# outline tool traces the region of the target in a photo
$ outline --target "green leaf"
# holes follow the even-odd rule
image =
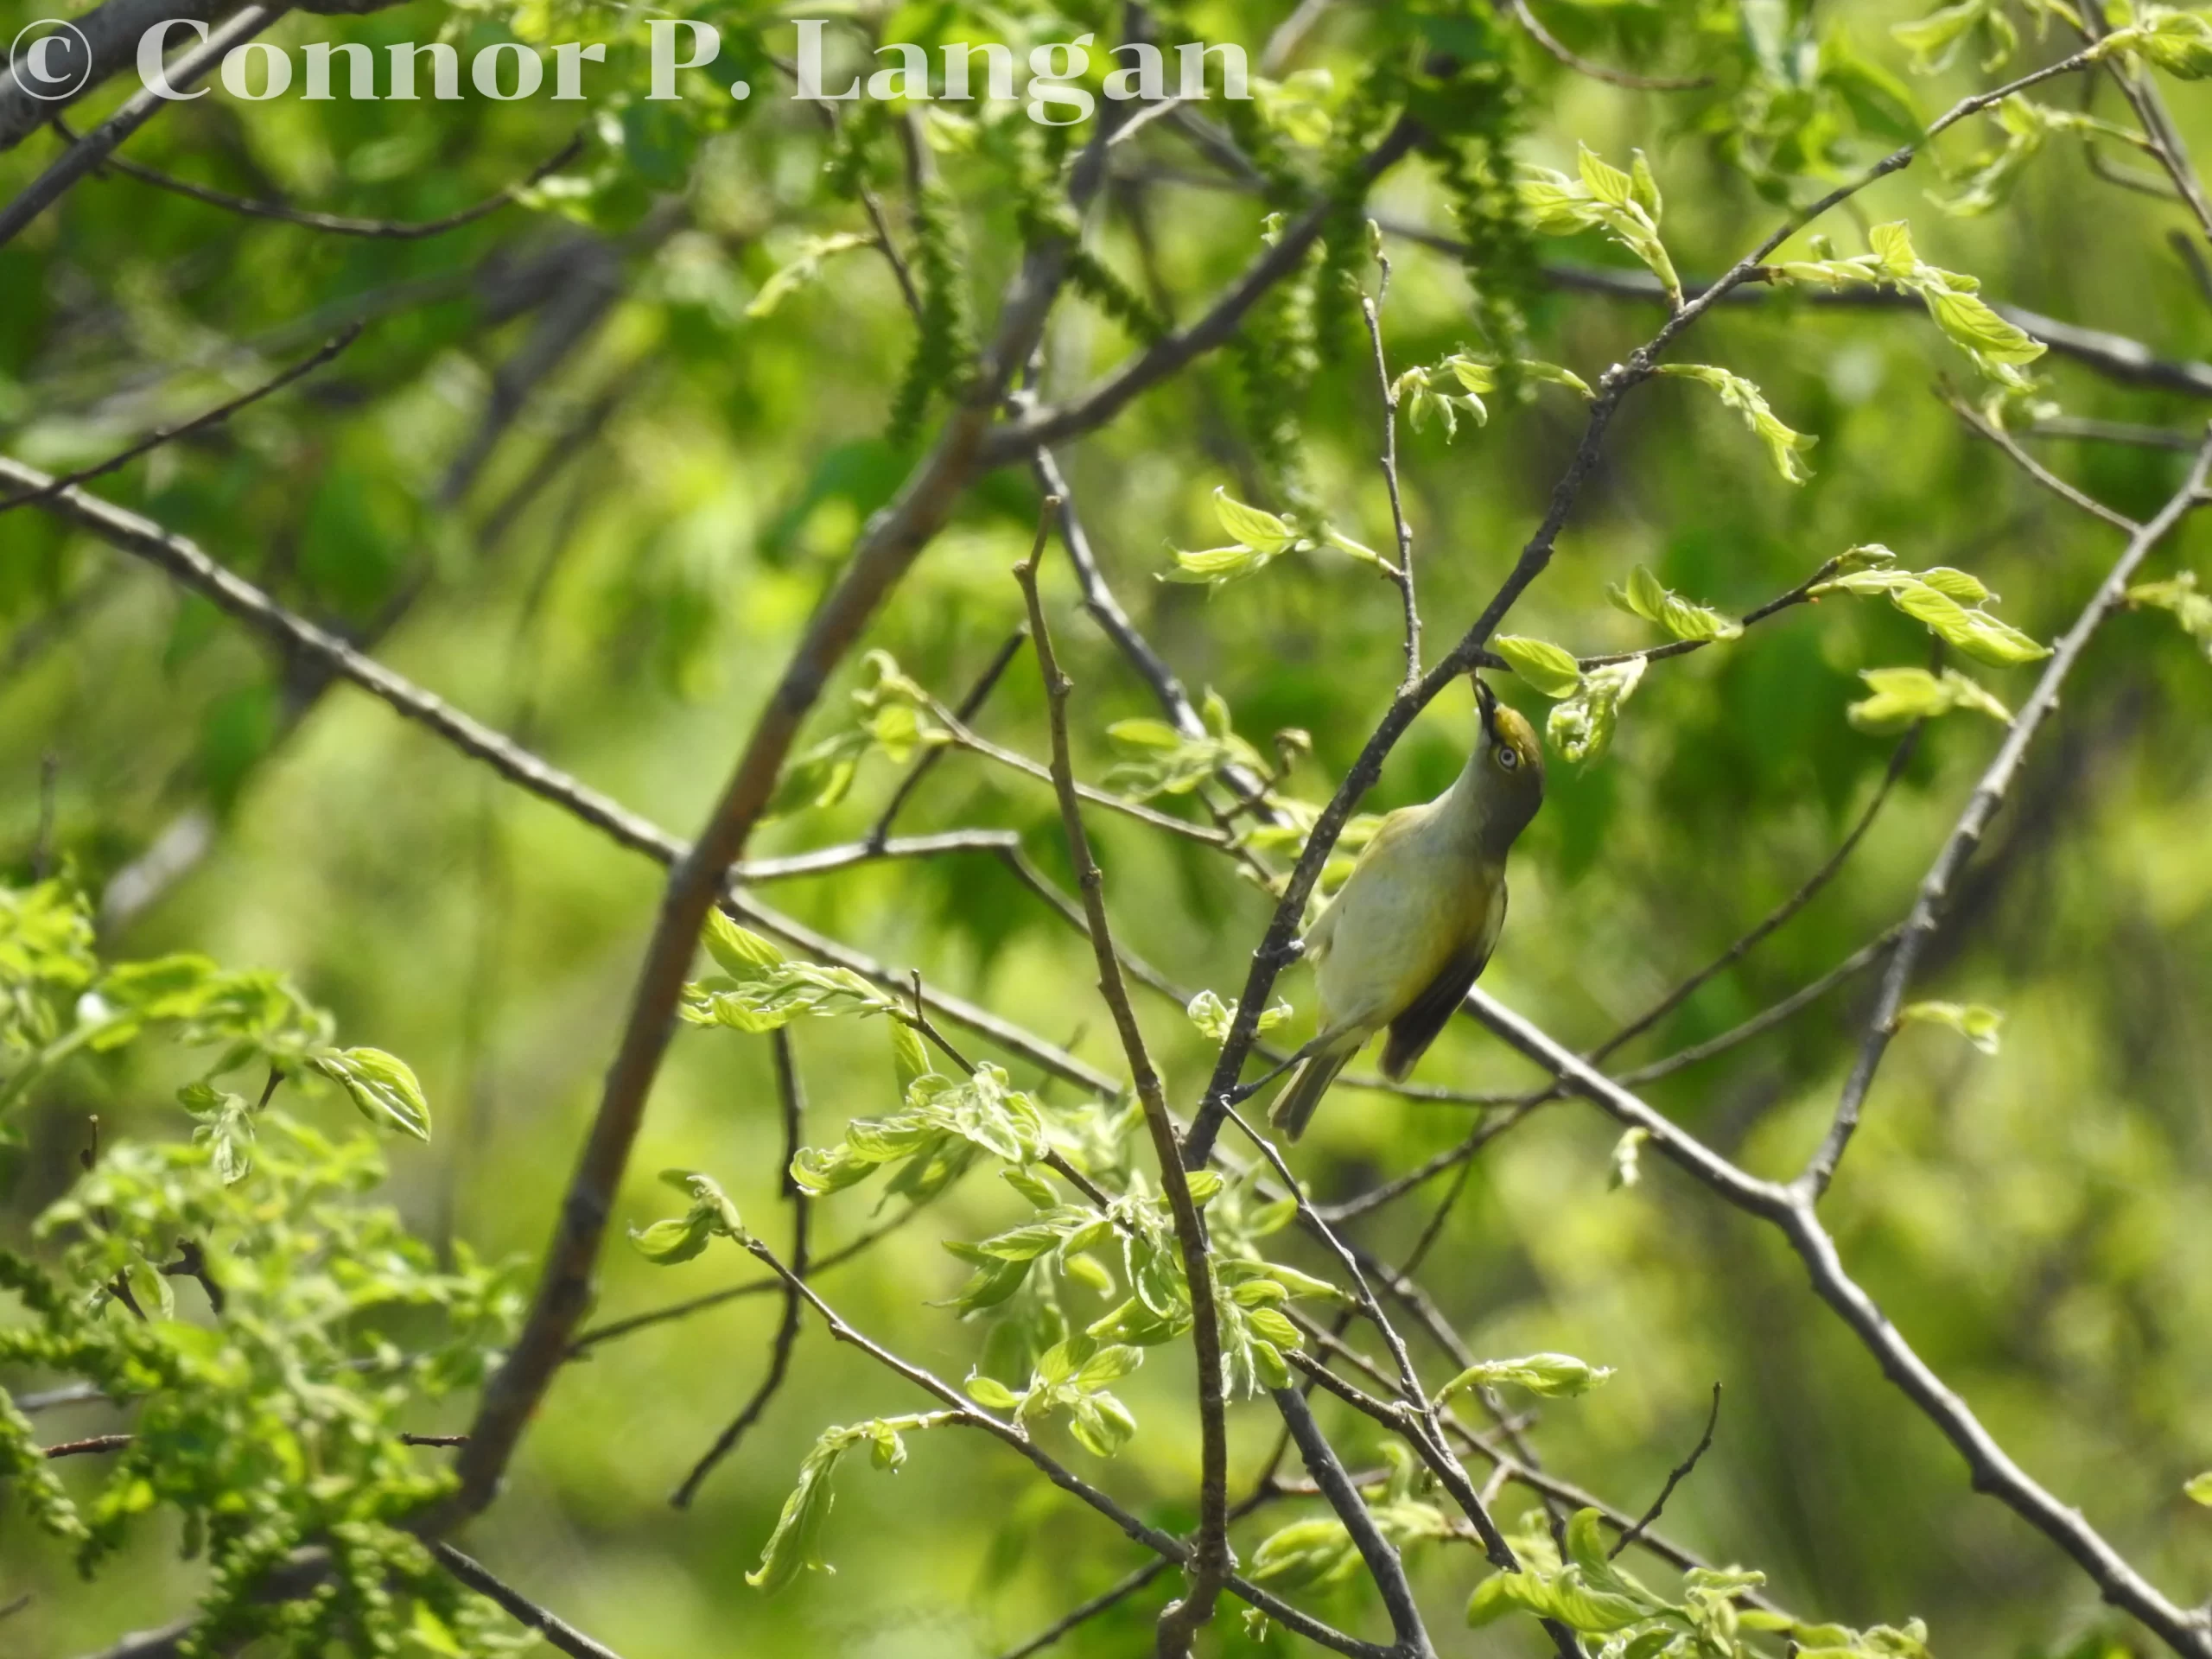
[[[787,1586],[802,1571],[831,1571],[821,1553],[821,1542],[833,1501],[831,1478],[837,1463],[856,1438],[849,1429],[834,1428],[823,1434],[803,1462],[795,1488],[787,1497],[757,1569],[745,1577],[747,1584],[772,1594]]]
[[[1918,721],[1935,718],[1961,708],[1980,713],[2007,725],[2012,717],[2005,705],[1971,678],[1948,667],[1938,676],[1921,668],[1902,667],[1861,671],[1861,676],[1873,695],[1848,707],[1846,715],[1855,729],[1875,734],[1894,733]]]
[[[1631,198],[1656,227],[1662,219],[1663,207],[1661,193],[1644,153],[1640,148],[1631,149],[1632,163],[1630,175]]]
[[[2017,665],[2050,656],[2050,649],[1984,611],[1968,608],[1923,582],[1916,582],[1893,588],[1890,597],[1897,608],[1923,623],[1942,640],[1980,661],[1996,666]]]
[[[1211,989],[1200,991],[1185,1007],[1186,1015],[1203,1034],[1217,1044],[1227,1040],[1239,1006],[1234,1000],[1225,1003]],[[1279,998],[1260,1014],[1256,1029],[1263,1034],[1293,1017],[1294,1011],[1287,1001]]]
[[[2020,365],[2039,359],[2049,348],[2004,318],[1977,296],[1948,284],[1928,283],[1923,288],[1923,296],[1932,317],[1951,340],[1984,367]]]
[[[2100,43],[2099,56],[2121,52],[2132,53],[2181,79],[2193,80],[2212,76],[2212,22],[2200,13],[2161,7],[2148,7],[2131,26],[2114,30]]]
[[[391,1128],[427,1142],[430,1137],[430,1110],[416,1076],[405,1063],[380,1049],[357,1047],[323,1051],[308,1056],[310,1066],[340,1083],[362,1116],[374,1124]]]
[[[1578,170],[1585,188],[1594,200],[1611,207],[1624,208],[1630,205],[1636,189],[1630,175],[1607,163],[1585,144],[1579,147]]]
[[[1359,1569],[1362,1560],[1347,1529],[1339,1520],[1319,1518],[1293,1522],[1266,1537],[1254,1551],[1249,1574],[1255,1581],[1291,1591],[1305,1590],[1345,1581]]]
[[[894,1016],[887,1022],[895,1080],[901,1098],[917,1078],[932,1071],[928,1049],[922,1035],[906,1018]]]
[[[711,1223],[696,1214],[679,1218],[667,1218],[652,1224],[642,1230],[632,1228],[628,1236],[639,1254],[658,1265],[674,1265],[699,1256],[713,1236]]]
[[[1611,1156],[1608,1184],[1610,1191],[1633,1188],[1639,1184],[1641,1173],[1640,1155],[1642,1147],[1649,1137],[1649,1131],[1640,1127],[1632,1127],[1624,1132],[1617,1141]]]
[[[742,1244],[748,1236],[735,1207],[716,1181],[702,1173],[676,1168],[661,1173],[663,1182],[688,1195],[694,1202],[684,1217],[658,1221],[641,1230],[632,1228],[629,1236],[639,1252],[658,1265],[673,1265],[697,1257],[714,1236],[724,1236]]]
[[[963,1390],[970,1398],[988,1409],[1001,1412],[1014,1409],[1020,1402],[1014,1392],[995,1378],[981,1374],[971,1374],[963,1383]]]
[[[1177,568],[1163,575],[1164,581],[1194,585],[1217,586],[1258,573],[1276,556],[1242,545],[1198,550],[1172,550]]]
[[[2126,590],[2126,601],[2132,608],[2148,607],[2169,611],[2188,635],[2199,641],[2209,658],[2212,658],[2212,595],[2199,591],[2196,573],[2185,570],[2171,579],[2138,585]]]
[[[1452,1379],[1437,1396],[1439,1402],[1469,1388],[1514,1385],[1544,1397],[1572,1397],[1586,1392],[1613,1376],[1612,1368],[1596,1367],[1572,1356],[1554,1352],[1541,1352],[1518,1358],[1478,1363]]]
[[[1017,1166],[1007,1166],[1000,1171],[1001,1178],[1012,1186],[1036,1208],[1045,1211],[1058,1207],[1058,1196],[1048,1181],[1031,1170]]]
[[[1939,73],[1947,68],[1978,28],[1986,27],[2009,32],[2010,23],[1996,12],[1991,0],[1961,0],[1922,18],[1893,24],[1891,35],[1914,54],[1914,70],[1925,74]]]
[[[1726,405],[1738,411],[1755,435],[1764,444],[1777,471],[1787,482],[1800,484],[1811,475],[1802,459],[1802,453],[1812,448],[1816,441],[1788,427],[1775,415],[1755,384],[1726,370],[1711,365],[1676,364],[1661,365],[1658,372],[1695,379],[1714,390]]]
[[[1582,764],[1599,759],[1610,746],[1621,708],[1637,690],[1647,667],[1646,658],[1638,657],[1589,671],[1575,696],[1554,706],[1547,721],[1547,737],[1554,747],[1570,762]]]
[[[1662,586],[1646,566],[1636,565],[1625,586],[1607,586],[1608,599],[1618,607],[1661,626],[1676,639],[1729,640],[1741,636],[1743,626],[1711,608],[1688,601]]]
[[[2212,1508],[2212,1471],[2208,1471],[2189,1480],[2183,1488],[2184,1494],[2197,1503]]]
[[[1979,660],[1997,666],[2011,666],[2050,656],[2050,650],[1981,608],[1969,608],[1929,583],[1923,574],[1879,568],[1844,571],[1809,590],[1815,598],[1834,592],[1886,594],[1896,607],[1923,623],[1942,639]],[[1955,587],[1962,573],[1950,572],[1948,578]]]
[[[1490,645],[1518,676],[1543,695],[1556,699],[1573,696],[1580,688],[1582,675],[1575,658],[1560,646],[1543,640],[1513,635],[1495,635]]]
[[[1920,580],[1940,593],[1964,605],[1979,605],[1998,597],[1972,574],[1947,566],[1937,566],[1918,573]]]
[[[787,296],[818,277],[823,260],[839,252],[874,245],[872,237],[849,232],[804,238],[798,257],[774,272],[764,283],[744,313],[750,319],[761,319],[772,315]]]
[[[1271,556],[1290,550],[1300,539],[1296,531],[1281,518],[1230,498],[1224,488],[1217,487],[1213,493],[1217,516],[1225,532],[1236,542],[1254,551]]]
[[[744,928],[719,907],[709,910],[702,938],[706,949],[723,971],[741,984],[755,982],[768,977],[786,962],[785,955],[769,940]]]
[[[1993,1055],[1999,1052],[2004,1014],[1982,1005],[1927,1000],[1907,1006],[1897,1015],[1898,1023],[1931,1023],[1943,1026],[1965,1037],[1984,1053]]]
[[[251,1171],[255,1128],[249,1103],[238,1094],[219,1091],[205,1081],[188,1084],[179,1091],[179,1100],[198,1121],[193,1136],[194,1143],[210,1147],[213,1164],[219,1178],[227,1186],[241,1179]]]
[[[1071,1402],[1069,1427],[1072,1435],[1087,1450],[1102,1458],[1112,1458],[1134,1437],[1137,1428],[1135,1419],[1113,1395],[1101,1392],[1078,1397]]]

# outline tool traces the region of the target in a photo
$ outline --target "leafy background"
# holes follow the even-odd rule
[[[888,426],[914,330],[889,270],[866,248],[828,254],[764,316],[747,314],[808,237],[865,232],[856,168],[909,223],[897,147],[871,111],[832,138],[779,94],[760,42],[787,50],[788,30],[741,10],[721,16],[756,97],[584,110],[588,147],[524,206],[412,243],[258,224],[118,176],[82,186],[0,254],[0,425],[10,454],[56,469],[196,410],[367,319],[330,368],[205,437],[163,449],[99,487],[198,541],[296,608],[373,643],[378,655],[677,832],[701,816],[789,642],[915,451]],[[2116,619],[2093,646],[1922,981],[1925,994],[1990,1005],[2008,1017],[1986,1058],[1950,1032],[1903,1036],[1827,1213],[1855,1271],[1934,1365],[2046,1484],[2078,1504],[2155,1580],[2212,1580],[2212,1518],[2181,1495],[2212,1458],[2212,668],[2170,617]],[[346,690],[289,664],[154,575],[32,512],[0,516],[0,847],[19,874],[39,840],[41,766],[52,757],[48,846],[110,906],[107,948],[281,969],[349,1039],[404,1055],[437,1124],[390,1149],[393,1195],[435,1244],[541,1249],[610,1049],[657,891],[653,870]],[[1725,1386],[1715,1447],[1668,1511],[1708,1557],[1764,1567],[1783,1601],[1822,1617],[1925,1620],[1943,1655],[2147,1651],[2041,1538],[1967,1488],[1956,1459],[1807,1293],[1775,1238],[1647,1158],[1645,1179],[1610,1191],[1613,1129],[1586,1107],[1549,1107],[1488,1150],[1452,1212],[1428,1281],[1479,1353],[1562,1350],[1618,1369],[1605,1389],[1544,1404],[1548,1466],[1638,1510],[1696,1437],[1715,1381]],[[597,1349],[535,1422],[504,1496],[469,1548],[627,1656],[703,1652],[900,1656],[997,1652],[1137,1563],[1132,1549],[1011,1459],[966,1441],[914,1436],[897,1476],[842,1473],[828,1539],[837,1573],[766,1599],[743,1585],[815,1435],[918,1403],[816,1330],[760,1428],[696,1503],[671,1510],[669,1491],[752,1385],[777,1318],[756,1296]],[[1755,379],[1781,418],[1818,440],[1802,486],[1703,386],[1662,379],[1641,391],[1512,628],[1586,654],[1649,643],[1604,590],[1646,563],[1669,588],[1740,614],[1829,558],[1879,541],[1914,566],[1968,568],[2003,594],[2002,614],[2047,639],[2078,610],[2117,538],[2037,491],[1934,397],[1971,366],[1923,318],[1775,296],[1717,310],[1685,348]],[[1926,660],[1924,632],[1875,601],[1837,597],[1653,666],[1608,753],[1553,787],[1515,862],[1512,921],[1484,986],[1570,1041],[1594,1041],[1710,957],[1808,874],[1876,787],[1890,741],[1853,729],[1860,670]],[[1389,544],[1372,360],[1325,302],[1309,349],[1294,314],[1262,320],[1259,355],[1310,349],[1312,383],[1286,403],[1221,353],[1143,398],[1065,457],[1083,516],[1122,598],[1192,686],[1262,751],[1281,729],[1311,734],[1291,788],[1310,800],[1348,766],[1399,672],[1397,599],[1374,573],[1325,548],[1213,593],[1154,578],[1217,539],[1211,494],[1294,505],[1297,492],[1369,546]],[[1777,197],[1872,156],[1988,75],[1985,42],[1921,79],[1882,4],[1540,5],[1578,49],[1605,60],[1712,73],[1706,89],[1624,91],[1514,41],[1521,155],[1648,154],[1667,194],[1666,236],[1688,276],[1716,271],[1772,224]],[[1994,212],[1947,215],[1925,162],[1866,192],[1827,228],[1847,255],[1902,217],[1923,256],[1997,297],[2139,338],[2162,357],[2212,354],[2211,313],[2166,203],[2104,184],[2055,139]],[[499,190],[556,151],[574,111],[548,103],[245,105],[222,94],[165,111],[127,153],[200,182],[418,220]],[[985,859],[899,861],[781,886],[774,901],[816,927],[1118,1068],[1085,946]],[[1835,963],[1901,914],[1998,728],[1968,714],[1935,722],[1843,877],[1624,1058],[1718,1033]],[[1491,397],[1490,423],[1402,436],[1425,613],[1447,639],[1503,574],[1580,426],[1573,394],[1550,385]],[[712,1170],[772,1239],[780,1132],[765,1040],[686,1032],[657,1091],[620,1219],[667,1212],[664,1166]],[[1007,472],[966,500],[866,642],[949,700],[980,671],[1020,613],[1007,569],[1027,546],[1037,497]],[[1862,981],[1649,1097],[1727,1154],[1773,1173],[1794,1169],[1825,1124],[1870,988]],[[1107,815],[1094,831],[1122,940],[1181,982],[1227,995],[1241,980],[1267,901],[1206,851]],[[1111,190],[1092,244],[1187,316],[1259,245],[1267,204],[1209,175],[1204,157],[1156,130]],[[1012,1224],[997,1184],[970,1182],[824,1282],[847,1317],[939,1373],[959,1376],[979,1333],[931,1304],[968,1269],[937,1246]],[[154,1046],[44,1084],[1,1157],[12,1243],[73,1179],[88,1116],[108,1137],[183,1132],[170,1096],[191,1062]],[[197,1591],[170,1538],[145,1531],[95,1592],[8,1514],[0,1600],[30,1589],[10,1650],[64,1654],[175,1615]],[[619,40],[597,86],[642,86],[641,42],[595,11],[414,4],[364,18],[294,16],[269,38]],[[1300,1172],[1336,1198],[1463,1135],[1469,1109],[1340,1091],[1299,1151]],[[1102,1478],[1149,1518],[1190,1521],[1186,1357],[1166,1350],[1119,1387],[1142,1433]],[[945,126],[938,160],[987,317],[1015,247],[1023,143]],[[1077,766],[1096,779],[1122,757],[1107,724],[1156,712],[1077,605],[1064,563],[1045,576],[1061,649],[1077,683]],[[1450,255],[1389,236],[1394,366],[1480,345],[1466,278]],[[1065,882],[1049,791],[953,753],[901,827],[1008,826]],[[1541,283],[1529,299],[1530,353],[1591,378],[1649,335],[1650,304]],[[801,1022],[816,1143],[891,1105],[891,1071],[870,1026]],[[2146,516],[2179,482],[2183,458],[2159,448],[2041,440],[2037,454],[2122,512]],[[1113,21],[1072,7],[867,14],[883,38],[1062,38]],[[2046,394],[2071,415],[2184,431],[2202,410],[2045,358]],[[1447,696],[1393,760],[1370,809],[1427,798],[1456,772],[1470,699]],[[900,772],[883,753],[861,759],[849,796],[775,825],[764,853],[844,841],[867,830]],[[1416,1552],[1450,1651],[1528,1650],[1531,1634],[1456,1627],[1480,1564],[1463,1544]],[[752,1274],[734,1252],[662,1270],[610,1250],[603,1315]],[[1048,385],[1072,388],[1131,345],[1130,323],[1071,302],[1052,333]],[[1297,61],[1351,83],[1414,21],[1343,7]],[[1535,1079],[1471,1024],[1447,1033],[1421,1077],[1474,1089]],[[1025,659],[978,724],[1041,756],[1044,699]],[[1214,1046],[1155,998],[1147,1033],[1186,1101]],[[1373,211],[1448,232],[1434,172],[1394,173]],[[1065,1643],[1068,1654],[1128,1653],[1149,1638],[1145,1597]],[[1174,20],[1257,48],[1273,6],[1205,4]],[[116,906],[154,847],[200,846],[135,907]],[[1595,232],[1545,242],[1555,263],[1635,271]],[[820,1248],[870,1222],[865,1188],[817,1206]],[[1402,1251],[1427,1213],[1400,1206],[1357,1230],[1379,1251]],[[54,151],[42,135],[0,158],[0,189],[25,184]],[[1999,130],[1968,123],[1936,147],[1967,172]],[[2203,565],[2204,531],[2184,531],[2155,573]],[[813,734],[845,729],[856,658]],[[1249,1408],[1237,1419],[1241,1462],[1274,1433]],[[2016,704],[2032,670],[1976,671]],[[459,1427],[457,1405],[424,1402],[419,1433]],[[2177,94],[2185,133],[2204,136],[2201,98]]]

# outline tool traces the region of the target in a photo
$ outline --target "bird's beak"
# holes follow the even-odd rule
[[[1486,737],[1495,737],[1495,719],[1497,699],[1494,692],[1477,674],[1472,678],[1482,730]]]

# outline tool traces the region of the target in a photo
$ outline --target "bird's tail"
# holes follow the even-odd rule
[[[1351,1047],[1316,1053],[1304,1062],[1270,1108],[1270,1122],[1294,1142],[1301,1136],[1330,1085],[1357,1050],[1357,1043]]]

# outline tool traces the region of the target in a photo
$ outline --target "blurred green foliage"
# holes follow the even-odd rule
[[[841,105],[835,124],[788,99],[789,25],[764,9],[703,8],[725,37],[713,76],[645,99],[644,20],[586,6],[414,3],[359,17],[293,15],[278,43],[607,40],[584,103],[241,102],[223,93],[166,109],[124,154],[196,184],[322,213],[421,221],[528,176],[582,118],[588,147],[518,204],[433,238],[345,237],[226,212],[120,175],[88,179],[0,252],[0,445],[55,471],[86,464],[266,379],[357,318],[367,326],[331,365],[94,486],[675,833],[688,833],[861,523],[892,499],[987,334],[1022,235],[1057,207],[1057,176],[1084,131],[982,107]],[[374,1345],[352,1306],[288,1306],[271,1281],[271,1347],[201,1351],[179,1338],[179,1428],[200,1437],[165,1494],[182,1513],[234,1486],[284,1525],[373,1527],[436,1465],[386,1432],[454,1430],[513,1281],[480,1266],[542,1249],[618,1032],[658,880],[650,867],[35,509],[0,513],[0,854],[11,1074],[71,1028],[101,963],[188,961],[249,992],[257,1058],[331,1040],[313,1010],[406,1058],[413,1101],[376,1075],[332,1075],[437,1137],[388,1140],[398,1222],[365,1206],[366,1154],[263,1118],[254,1169],[228,1185],[175,1102],[205,1065],[162,1036],[86,1045],[26,1081],[0,1154],[7,1389],[19,1395],[83,1371],[41,1367],[20,1331],[67,1330],[119,1366],[152,1341],[115,1309],[55,1308],[35,1217],[108,1210],[170,1245],[182,1204],[295,1254],[312,1283],[393,1282],[464,1326],[473,1357],[399,1396],[374,1371],[333,1402],[339,1491],[295,1508],[227,1367]],[[1712,958],[1799,885],[1865,807],[1899,719],[2026,696],[2034,663],[2002,665],[2069,625],[2109,567],[2119,541],[1972,435],[1930,383],[1977,400],[2009,375],[2064,417],[2032,452],[2083,490],[2146,518],[2181,481],[2174,452],[2078,424],[2124,422],[2195,438],[2202,399],[2018,346],[1954,306],[1980,295],[2133,339],[2159,359],[2212,357],[2191,219],[2098,175],[2149,162],[2072,118],[2126,123],[2110,80],[2059,79],[1961,125],[1779,255],[1808,269],[1717,308],[1627,402],[1549,569],[1507,631],[1575,657],[1696,637],[1879,543],[1904,573],[1967,572],[2003,598],[1927,671],[1938,607],[1834,593],[1680,658],[1559,687],[1580,764],[1554,753],[1548,799],[1513,861],[1513,918],[1484,986],[1577,1046],[1599,1042]],[[1340,180],[1401,106],[1447,142],[1386,176],[1366,210],[1394,268],[1381,315],[1392,375],[1435,401],[1399,456],[1432,657],[1479,613],[1542,512],[1582,426],[1581,394],[1661,324],[1635,283],[1726,269],[1800,203],[1915,135],[1920,123],[2072,47],[2061,7],[1531,0],[1570,51],[1600,64],[1705,78],[1664,93],[1577,73],[1485,3],[1336,8],[1323,12],[1282,80],[1248,107],[1213,102],[1248,176],[1163,119],[1118,148],[1041,370],[1049,400],[1189,321],[1263,245],[1269,217]],[[2212,1460],[2212,674],[2201,647],[2206,532],[2185,525],[2094,644],[1940,935],[1826,1208],[1847,1262],[1914,1344],[2031,1472],[2181,1601],[2212,1591],[2212,1516],[2183,1494]],[[1616,1373],[1587,1396],[1541,1401],[1547,1467],[1639,1512],[1725,1386],[1717,1438],[1664,1528],[1718,1563],[1743,1562],[1807,1619],[1906,1630],[1949,1659],[2151,1651],[2025,1525],[1968,1488],[1955,1455],[1807,1292],[1769,1233],[1572,1102],[1545,1109],[1353,1236],[1395,1260],[1457,1191],[1423,1279],[1478,1355],[1569,1353]],[[561,1376],[470,1550],[630,1659],[715,1652],[965,1659],[998,1654],[1141,1563],[1141,1552],[973,1434],[909,1433],[898,1478],[836,1475],[817,1573],[771,1599],[745,1584],[810,1451],[927,1402],[808,1325],[767,1414],[692,1505],[665,1498],[758,1382],[775,1296],[748,1295],[596,1345]],[[1045,565],[1080,774],[1199,821],[1192,769],[1227,759],[1325,800],[1402,670],[1395,588],[1355,554],[1393,546],[1374,363],[1347,283],[1376,288],[1362,210],[1344,205],[1324,243],[1229,347],[1139,398],[1060,457],[1115,589],[1207,714],[1181,748],[1054,554]],[[766,857],[866,836],[915,755],[939,751],[900,831],[1004,827],[1062,887],[1070,870],[1049,789],[946,743],[926,700],[954,703],[1022,618],[1008,566],[1028,548],[1039,497],[1008,468],[971,492],[842,669],[755,853]],[[810,925],[1120,1073],[1087,946],[1002,861],[981,854],[885,861],[781,882],[764,896]],[[1637,1065],[1729,1031],[1894,922],[2000,736],[1992,720],[1931,721],[1840,879],[1616,1058]],[[668,1211],[663,1167],[702,1171],[779,1247],[787,1226],[783,1127],[751,982],[702,987],[655,1096],[617,1222],[645,1228]],[[957,1170],[822,1292],[846,1319],[938,1376],[1067,1387],[971,1294],[979,1264],[940,1249],[1035,1224],[1019,1185]],[[68,1541],[35,1529],[16,1499],[99,1515],[113,1461],[71,1458],[0,1508],[0,1648],[90,1651],[210,1595],[221,1555],[181,1558],[174,1515],[111,1540],[118,1558],[79,1584]],[[1826,1126],[1872,988],[1864,978],[1646,1096],[1721,1151],[1766,1175],[1796,1168]],[[1121,942],[1173,982],[1226,998],[1241,984],[1268,896],[1204,845],[1092,815]],[[1037,1433],[1147,1521],[1192,1524],[1197,1434],[1186,1344],[1111,1380],[1092,1443],[1040,1409]],[[1339,1200],[1460,1141],[1474,1108],[1339,1089],[1296,1153],[1318,1198]],[[791,1036],[818,1149],[886,1118],[935,1059],[889,1067],[872,1022],[799,1021]],[[1119,38],[1117,13],[1074,4],[838,9],[840,63],[861,37],[938,42]],[[1310,1501],[1272,1506],[1236,1535],[1246,1560],[1338,1624],[1383,1628]],[[1452,1654],[1536,1651],[1520,1618],[1469,1630],[1460,1611],[1487,1570],[1378,1478],[1441,1647]],[[724,1247],[665,1268],[613,1248],[597,1315],[615,1319],[759,1270]],[[1130,1126],[1062,1079],[959,1031],[1001,1098],[1088,1124],[1103,1163]],[[1472,721],[1455,691],[1425,715],[1363,807],[1380,812],[1442,789]],[[1218,1045],[1164,996],[1139,1004],[1172,1099],[1187,1110]],[[1226,0],[1158,9],[1161,39],[1242,40],[1255,60],[1286,8]],[[1539,1080],[1463,1021],[1417,1082],[1509,1090]],[[971,725],[1041,759],[1046,701],[1018,658]],[[1056,1649],[1071,1656],[1147,1649],[1165,1580]],[[163,1429],[151,1402],[54,1407],[37,1440]],[[1154,580],[1230,537],[1290,535],[1219,588]],[[904,1212],[834,1191],[814,1205],[817,1259]],[[1915,286],[1928,311],[1826,302],[1854,264]],[[1524,229],[1497,163],[1546,166],[1560,197]],[[1264,1404],[1231,1411],[1239,1492],[1279,1430]],[[1133,1293],[1060,1281],[1067,1331],[1098,1323]],[[2183,139],[2212,140],[2199,80],[2161,81]],[[1325,1416],[1349,1464],[1371,1470],[1382,1438],[1349,1414]],[[0,155],[11,197],[59,152],[49,134]],[[1224,1611],[1221,1654],[1293,1651]],[[1716,1593],[1639,1561],[1669,1607]],[[880,202],[918,303],[872,244]],[[1306,1273],[1333,1265],[1283,1233],[1266,1247]],[[34,876],[105,896],[90,923]],[[79,1184],[97,1114],[113,1153]],[[1302,1037],[1312,992],[1299,969],[1287,999]],[[1545,698],[1504,674],[1500,690],[1534,714]]]

